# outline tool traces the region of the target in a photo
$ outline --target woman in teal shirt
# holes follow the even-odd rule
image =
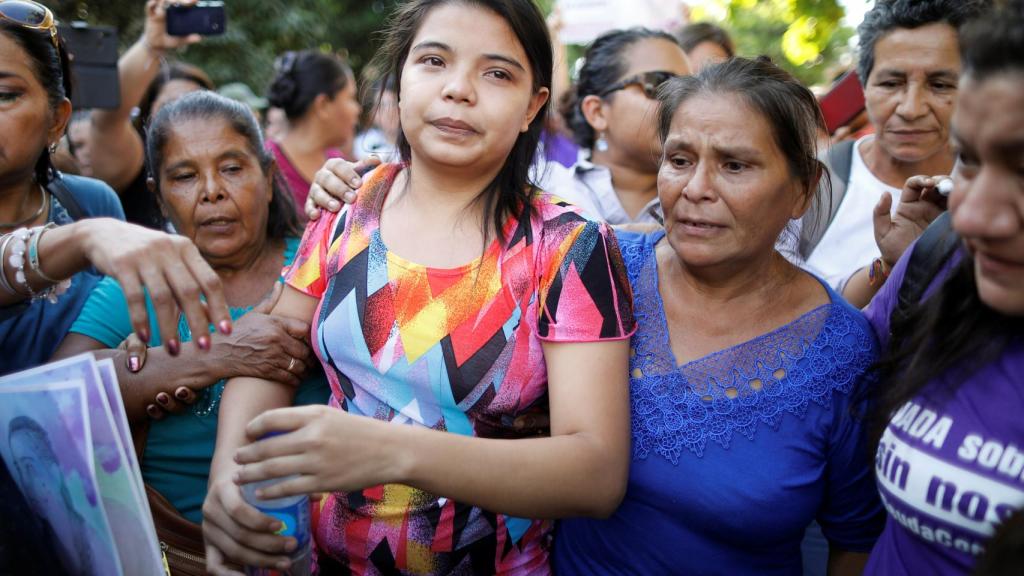
[[[219,401],[226,377],[276,374],[299,387],[296,404],[325,403],[330,391],[322,375],[302,379],[312,362],[308,345],[309,324],[270,317],[252,309],[274,292],[283,268],[291,263],[302,231],[289,195],[277,188],[273,160],[266,151],[257,122],[247,107],[212,93],[200,92],[188,95],[162,109],[149,127],[147,158],[152,187],[169,219],[180,233],[190,238],[219,277],[235,324],[231,335],[201,336],[193,342],[187,321],[178,318],[178,338],[164,343],[156,334],[160,314],[147,299],[153,334],[143,370],[132,373],[117,346],[133,332],[122,287],[109,277],[96,286],[56,355],[67,356],[87,351],[109,349],[99,355],[115,356],[128,419],[135,428],[147,422],[147,406],[155,400],[173,413],[149,426],[142,462],[142,475],[147,484],[162,494],[188,520],[199,523],[216,436]],[[196,396],[191,406],[181,407],[180,401],[192,400]]]

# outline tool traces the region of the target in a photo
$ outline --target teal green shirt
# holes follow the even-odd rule
[[[225,381],[221,381],[199,392],[197,401],[186,410],[151,423],[141,466],[144,481],[162,494],[189,520],[198,523],[202,520],[201,507],[206,495],[209,472],[215,445],[219,404]],[[93,290],[70,331],[85,335],[113,349],[133,332],[125,295],[116,280],[108,277],[99,282]],[[295,405],[326,404],[330,394],[329,386],[318,366],[316,374],[303,382],[296,393]],[[150,320],[151,346],[161,346],[155,311],[147,295],[146,305]],[[286,239],[284,259],[286,266],[291,264],[299,244],[299,238],[291,237]],[[182,343],[192,340],[189,328],[183,317],[179,320],[179,333]],[[251,307],[230,308],[232,319],[236,320],[250,311]]]

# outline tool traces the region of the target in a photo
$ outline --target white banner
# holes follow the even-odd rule
[[[678,28],[683,24],[683,5],[681,0],[558,0],[557,6],[560,11],[563,24],[559,39],[564,44],[587,44],[602,33],[613,29],[639,26],[668,31]]]

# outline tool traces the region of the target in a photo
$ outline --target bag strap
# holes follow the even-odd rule
[[[64,182],[61,175],[58,172],[54,177],[47,185],[48,190],[60,203],[65,208],[72,219],[76,221],[88,217]]]
[[[929,285],[959,245],[959,236],[952,230],[950,212],[944,212],[934,221],[929,226],[916,243],[911,254],[903,281],[899,289],[897,303],[890,316],[890,332],[893,327],[907,320],[913,307],[922,299]]]
[[[847,140],[830,147],[824,158],[827,170],[822,179],[829,178],[831,185],[831,193],[828,207],[829,211],[827,219],[822,219],[824,198],[823,194],[824,188],[823,184],[819,184],[817,201],[812,205],[803,219],[799,248],[799,252],[805,260],[809,257],[833,222],[845,197],[852,169],[853,155],[855,151],[856,140]]]

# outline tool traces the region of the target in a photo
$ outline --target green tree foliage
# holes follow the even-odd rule
[[[846,11],[836,0],[717,0],[717,6],[711,9],[695,10],[693,16],[695,20],[703,19],[714,20],[714,15],[725,15],[720,23],[729,30],[740,54],[746,56],[767,55],[809,85],[827,83],[831,79],[826,76],[836,64],[842,54],[846,52],[853,30],[841,24]]]
[[[342,53],[358,73],[374,55],[374,33],[382,29],[385,17],[399,0],[225,0],[228,18],[227,33],[220,37],[211,37],[179,54],[180,59],[202,67],[218,85],[241,80],[258,92],[263,92],[272,78],[274,58],[285,51],[316,48]],[[141,35],[145,0],[60,0],[56,2],[43,0],[53,9],[61,21],[83,20],[90,23],[117,26],[123,46],[129,45]]]

